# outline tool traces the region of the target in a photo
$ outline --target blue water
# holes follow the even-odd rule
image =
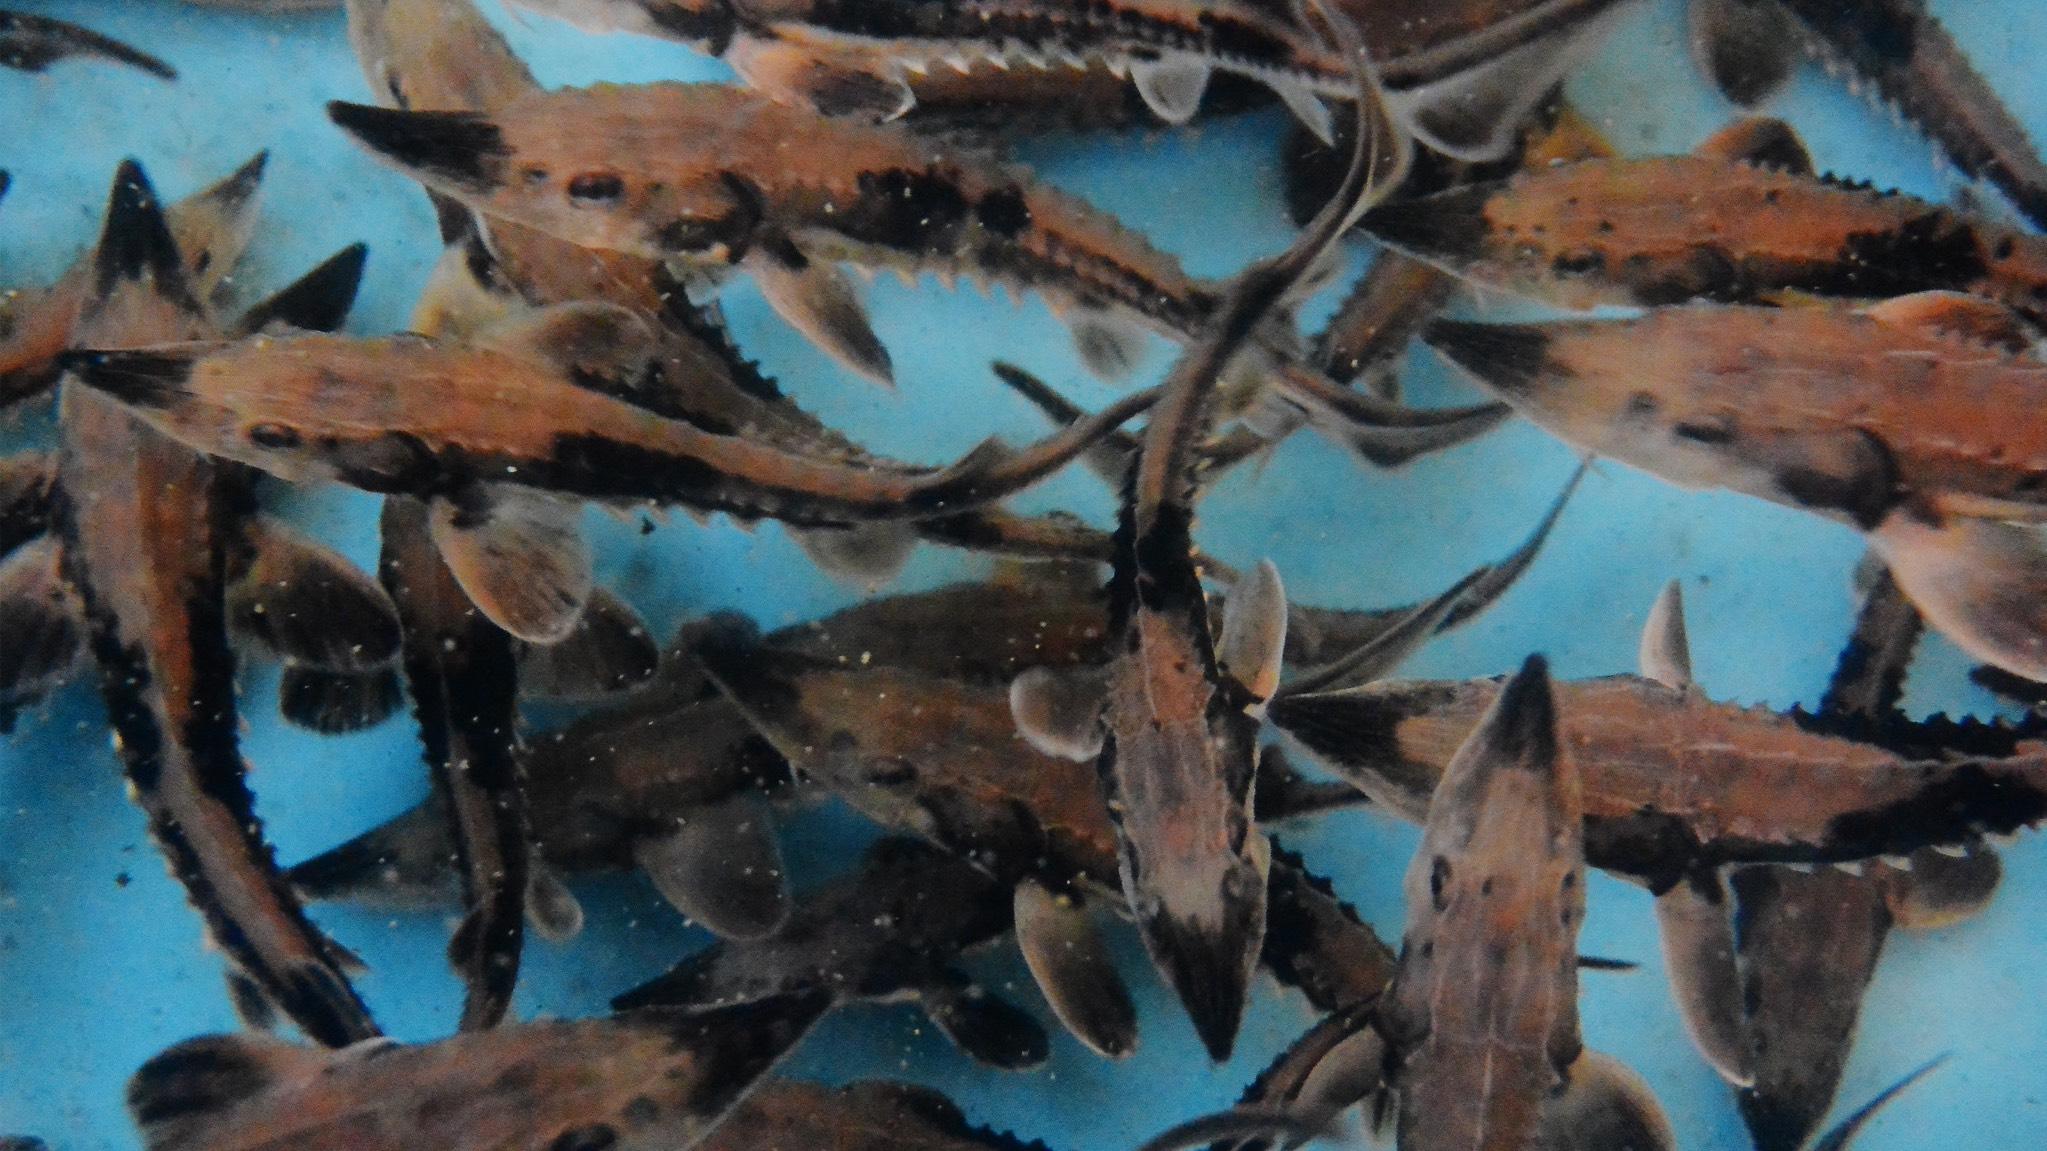
[[[24,7],[85,22],[170,59],[184,76],[175,86],[124,70],[74,62],[38,78],[0,71],[0,163],[16,180],[0,212],[0,287],[47,284],[89,243],[117,160],[138,156],[167,198],[209,183],[262,146],[273,150],[260,232],[240,281],[253,297],[351,240],[371,243],[368,279],[351,331],[400,329],[438,247],[423,197],[345,142],[319,112],[326,99],[368,99],[336,13],[271,19],[156,2],[70,0]],[[62,1149],[134,1147],[119,1089],[137,1063],[179,1038],[237,1026],[199,927],[127,802],[96,694],[77,684],[0,746],[0,1132],[35,1132]],[[1418,655],[1406,670],[1440,677],[1498,673],[1538,649],[1567,677],[1629,670],[1642,617],[1663,580],[1684,579],[1699,681],[1714,696],[1780,706],[1817,700],[1849,623],[1853,533],[1748,499],[1677,491],[1613,464],[1596,468],[1526,580],[1491,613]],[[1569,452],[1525,425],[1391,474],[1367,470],[1312,436],[1294,436],[1266,465],[1232,474],[1203,506],[1202,545],[1235,563],[1273,557],[1299,602],[1365,606],[1410,602],[1513,546],[1574,466]],[[1930,1055],[1953,1052],[1949,1066],[1883,1115],[1858,1144],[1866,1151],[2047,1146],[2047,1030],[2036,944],[2047,918],[2047,845],[2035,836],[2005,853],[2007,881],[1988,914],[1949,932],[1891,936],[1840,1096],[1850,1106]],[[1113,1066],[1058,1035],[1049,1068],[1018,1076],[976,1068],[903,1007],[851,1007],[827,1023],[792,1061],[797,1076],[911,1078],[951,1091],[974,1119],[1076,1150],[1126,1148],[1170,1122],[1225,1103],[1310,1017],[1296,996],[1262,983],[1233,1063],[1212,1069],[1126,931],[1117,936],[1140,997],[1141,1052]],[[889,280],[869,295],[901,385],[892,395],[847,378],[780,324],[743,283],[725,297],[738,340],[809,407],[875,449],[913,459],[944,461],[997,430],[1026,436],[1042,425],[986,374],[993,355],[1018,361],[1091,404],[1113,394],[1083,373],[1046,309]],[[1286,122],[1272,113],[1172,137],[1046,141],[1024,151],[1048,176],[1145,228],[1197,272],[1222,276],[1289,239],[1271,158]],[[683,617],[740,607],[771,626],[817,615],[861,596],[817,573],[782,531],[673,521],[651,536],[593,514],[605,578],[666,633]],[[274,716],[275,674],[255,669],[245,683],[246,752],[270,835],[288,861],[321,849],[416,802],[426,787],[412,732],[402,720],[354,737],[321,739],[283,728]],[[1585,977],[1585,1037],[1649,1079],[1688,1149],[1748,1146],[1729,1093],[1685,1041],[1662,976],[1647,894],[1595,875],[1583,950],[1641,962],[1639,973]],[[636,877],[579,883],[589,927],[567,946],[532,943],[515,1010],[522,1016],[586,1014],[704,940]],[[1569,93],[1623,149],[1686,150],[1731,114],[1691,71],[1678,3],[1658,0],[1637,10]],[[447,920],[320,907],[315,918],[371,964],[360,988],[393,1034],[423,1040],[452,1031],[460,993],[443,960]],[[1822,167],[1941,198],[1959,188],[1920,139],[1812,67],[1771,108],[1803,130]],[[547,84],[724,77],[722,68],[677,48],[512,17],[499,22]],[[1371,815],[1341,814],[1288,836],[1389,939],[1399,931],[1399,881],[1415,832]],[[2047,6],[1987,0],[1934,4],[2037,138],[2047,140],[2047,81],[2035,58],[2047,38]],[[291,514],[367,566],[375,555],[373,502],[338,490],[295,493]],[[1988,714],[1994,702],[1968,684],[1961,655],[1929,638],[1911,680],[1910,708]],[[804,883],[828,875],[863,829],[830,808],[787,829],[793,867]],[[1025,508],[1070,507],[1105,525],[1112,507],[1098,482],[1077,472],[1027,494]],[[987,565],[927,548],[888,590],[927,588]],[[1406,377],[1418,403],[1471,400],[1419,350]],[[990,980],[1049,1019],[1010,949],[979,961]],[[33,418],[0,432],[0,447],[36,439]],[[1171,349],[1156,343],[1145,370],[1163,372]]]

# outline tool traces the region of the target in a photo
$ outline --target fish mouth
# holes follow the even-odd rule
[[[1460,321],[1440,320],[1429,324],[1421,338],[1450,362],[1489,389],[1507,396],[1529,393],[1551,372],[1547,351],[1552,338],[1540,325],[1471,323]]]
[[[72,380],[112,398],[130,408],[147,411],[171,411],[190,397],[187,385],[194,361],[191,355],[148,351],[111,351],[85,350],[62,353],[57,360],[59,370]]]
[[[503,168],[511,154],[499,127],[484,115],[467,112],[412,112],[334,101],[327,108],[330,120],[358,142],[409,173],[430,182],[473,194],[487,194],[503,184]]]
[[[1263,900],[1230,902],[1220,925],[1163,912],[1144,921],[1142,935],[1149,951],[1172,985],[1212,1061],[1222,1064],[1230,1058],[1247,1000],[1251,970],[1262,941],[1264,913]]]

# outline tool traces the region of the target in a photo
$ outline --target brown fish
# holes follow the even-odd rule
[[[4,10],[0,10],[0,66],[28,72],[42,72],[56,62],[75,57],[96,58],[125,64],[166,80],[176,80],[177,72],[159,59],[111,38],[67,21]]]
[[[1663,309],[1633,320],[1494,326],[1439,322],[1424,337],[1455,364],[1549,431],[1585,450],[1613,457],[1683,486],[1727,488],[1841,520],[1862,529],[1926,620],[1977,658],[2031,678],[2047,677],[2047,626],[2037,593],[2047,582],[2047,550],[2034,527],[2042,517],[2038,495],[2047,449],[2032,421],[2001,419],[1999,413],[2031,410],[2047,386],[2047,365],[2028,350],[2009,313],[1986,301],[1950,293],[1921,293],[1867,308],[1710,306]]]
[[[569,1148],[686,1149],[701,1141],[808,1030],[826,1006],[826,996],[805,993],[691,1013],[653,1010],[585,1020],[523,1023],[414,1046],[377,1040],[338,1051],[310,1050],[257,1034],[205,1036],[176,1045],[145,1063],[129,1083],[126,1102],[149,1151],[224,1151],[288,1146],[313,1151],[394,1151],[427,1142],[456,1151],[564,1151]]]

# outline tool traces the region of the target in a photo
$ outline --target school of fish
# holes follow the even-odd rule
[[[1147,1151],[1385,1138],[1403,1151],[1662,1151],[1677,1140],[1648,1082],[1580,1035],[1581,972],[1633,965],[1579,953],[1590,866],[1650,893],[1672,997],[1699,1059],[1732,1090],[1757,1151],[1837,1151],[1936,1057],[1826,1129],[1886,934],[1954,925],[1988,905],[2002,876],[1995,844],[2047,822],[2047,710],[2016,721],[1909,717],[1899,704],[1922,631],[1945,635],[2008,698],[2047,699],[2047,161],[1923,0],[1687,0],[1696,66],[1739,109],[1769,100],[1807,52],[1886,102],[1984,193],[1950,205],[1819,172],[1787,122],[1737,118],[1687,155],[1625,155],[1560,94],[1636,0],[504,0],[545,36],[616,31],[673,40],[730,64],[737,82],[542,87],[473,0],[190,0],[262,15],[339,6],[368,94],[323,105],[333,136],[415,181],[438,221],[433,272],[404,332],[342,334],[368,259],[358,243],[254,304],[227,290],[252,246],[266,154],[175,203],[123,162],[85,256],[50,284],[0,284],[0,408],[49,412],[47,444],[0,459],[0,732],[12,732],[76,679],[97,685],[131,799],[215,948],[243,1031],[180,1041],[134,1071],[125,1103],[147,1149],[1026,1149],[927,1087],[871,1080],[828,1087],[775,1075],[820,1019],[850,1001],[908,1000],[975,1063],[1013,1072],[1048,1060],[1046,1022],[970,974],[968,955],[1012,940],[1055,1025],[1109,1061],[1140,1043],[1133,979],[1162,982],[1214,1063],[1229,1061],[1262,972],[1306,1001],[1315,1021],[1221,1113],[1158,1117]],[[1556,679],[1539,652],[1487,679],[1400,679],[1406,657],[1487,610],[1534,564],[1586,467],[1499,556],[1417,603],[1373,610],[1295,603],[1272,562],[1204,551],[1194,529],[1206,493],[1293,434],[1324,436],[1368,473],[1454,449],[1518,417],[1595,460],[1832,519],[1866,540],[1859,613],[1819,706],[1782,711],[1715,700],[1694,678],[1681,582],[1648,606],[1632,674]],[[1065,321],[1088,370],[1124,382],[1154,337],[1177,346],[1164,378],[1091,411],[1016,363],[951,386],[1020,394],[1048,425],[1021,447],[993,438],[939,466],[883,456],[803,408],[727,331],[717,291],[744,276],[787,329],[853,377],[889,388],[899,371],[852,274],[885,270],[1038,296]],[[1139,229],[1007,158],[1022,133],[1153,134],[1277,106],[1271,163],[1303,225],[1290,247],[1220,280],[1196,276]],[[594,578],[587,506],[783,524],[815,566],[870,593],[835,615],[774,628],[731,612],[690,620],[664,648],[630,602]],[[246,777],[238,664],[280,662],[279,711],[309,739],[399,720],[415,726],[430,797],[389,821],[291,866],[277,860]],[[715,940],[585,1019],[520,1019],[512,1009],[528,932],[567,942],[583,928],[582,877],[629,868]],[[354,986],[362,961],[306,914],[316,900],[456,911],[446,956],[463,989],[456,1035],[396,1043]],[[1419,825],[1400,939],[1385,943],[1282,838],[1291,822],[1362,808]],[[65,85],[105,67],[186,83],[157,56],[74,23],[0,9],[0,67]],[[265,508],[282,486],[326,484],[382,498],[374,572]],[[837,875],[788,875],[784,816],[826,796],[875,824],[881,837]],[[1075,465],[1117,493],[1115,524],[1012,509],[1009,498]],[[918,592],[881,592],[921,544],[998,558],[993,575]],[[1414,407],[1398,377],[1417,340],[1488,397],[1477,405]],[[1350,246],[1375,255],[1320,333],[1294,323]],[[1448,317],[1468,292],[1549,308],[1523,323]],[[1103,926],[1131,922],[1150,970],[1119,960]]]

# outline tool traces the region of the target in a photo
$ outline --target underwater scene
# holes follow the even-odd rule
[[[2046,1146],[2047,728],[2047,6],[1958,0],[3,0],[0,50],[0,1149],[1247,1151],[1319,1145],[1430,1151],[1883,1150]]]

